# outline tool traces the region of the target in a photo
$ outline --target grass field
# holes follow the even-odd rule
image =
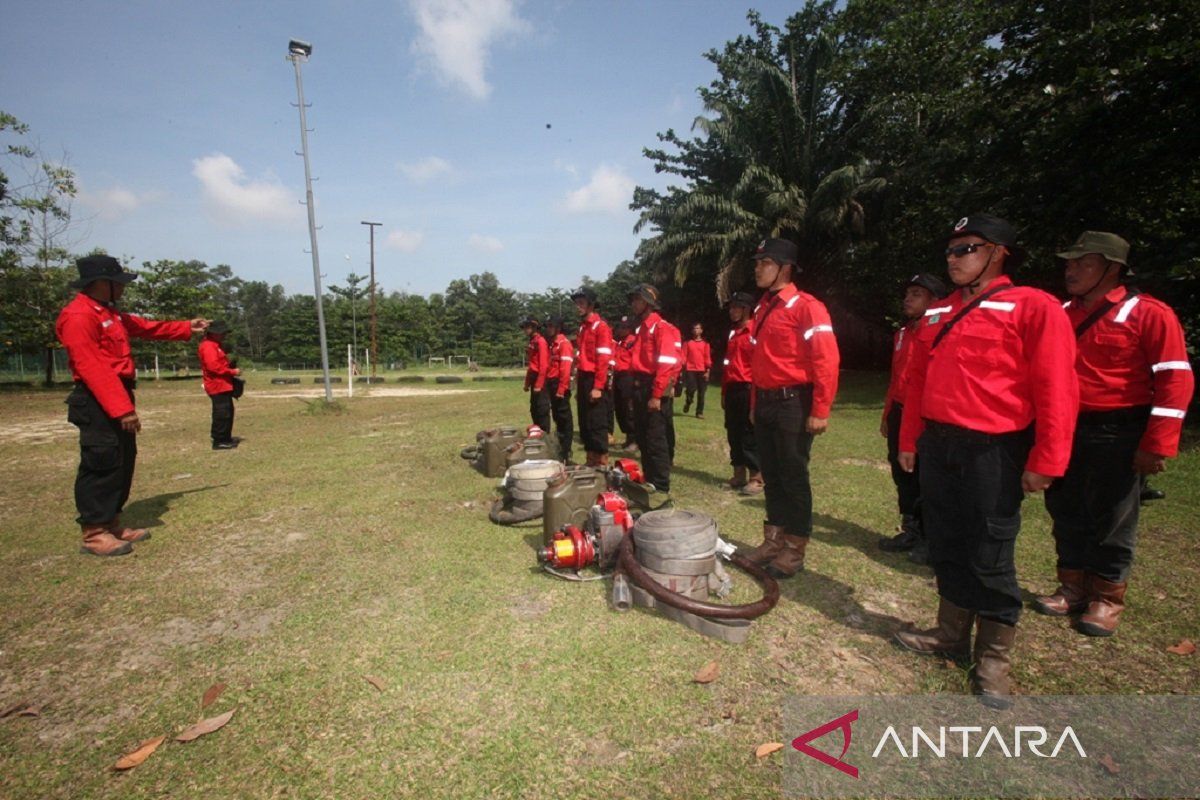
[[[751,798],[780,796],[780,753],[757,761],[754,747],[798,735],[782,729],[781,700],[791,694],[913,694],[964,691],[963,666],[901,652],[888,639],[904,622],[931,622],[936,603],[931,573],[875,546],[897,521],[878,423],[884,381],[877,375],[846,374],[830,433],[815,445],[813,467],[817,527],[805,575],[783,583],[782,599],[742,646],[719,644],[644,610],[617,615],[607,604],[607,582],[567,584],[537,570],[531,544],[540,539],[540,523],[501,529],[486,520],[495,482],[470,470],[457,452],[489,423],[525,421],[526,400],[517,382],[426,384],[360,389],[339,413],[318,413],[295,393],[319,386],[275,386],[256,376],[237,408],[237,451],[213,452],[208,447],[209,404],[197,382],[142,383],[139,467],[126,518],[154,534],[128,558],[98,559],[79,555],[71,491],[77,456],[75,431],[65,422],[64,391],[0,393],[0,709],[32,704],[38,715],[0,718],[0,796],[7,798],[285,797]],[[1024,615],[1014,671],[1019,691],[1032,694],[1195,693],[1200,686],[1200,658],[1165,651],[1183,638],[1199,639],[1200,541],[1197,537],[1200,452],[1193,446],[1155,481],[1170,497],[1144,509],[1139,557],[1120,634],[1109,640],[1086,639],[1056,619]],[[718,392],[710,391],[708,420],[678,419],[679,447],[673,492],[678,506],[711,514],[732,542],[756,542],[763,504],[721,488],[727,472]],[[1031,498],[1018,547],[1020,583],[1029,596],[1053,588],[1053,548],[1040,498]],[[170,741],[191,722],[237,708],[227,727],[189,744]],[[169,740],[141,766],[121,774],[109,767],[144,740],[165,734]],[[712,659],[722,670],[714,683],[696,684],[692,675]],[[216,682],[228,688],[202,711],[201,696]],[[739,599],[753,596],[752,580],[735,573]]]

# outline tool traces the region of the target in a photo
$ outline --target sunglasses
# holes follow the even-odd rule
[[[985,247],[993,246],[993,243],[986,242],[982,243],[977,243],[961,244],[945,248],[945,256],[960,258],[966,255],[973,254],[979,249]]]

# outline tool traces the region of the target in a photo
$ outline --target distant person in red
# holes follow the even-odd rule
[[[761,494],[764,486],[760,471],[751,412],[752,377],[751,363],[754,346],[752,312],[756,304],[754,296],[745,292],[737,292],[729,302],[729,315],[733,326],[729,334],[723,365],[722,382],[722,405],[733,473],[728,486],[749,495]]]
[[[551,431],[551,406],[549,397],[545,389],[545,382],[550,376],[549,349],[548,343],[539,331],[540,323],[534,317],[528,316],[521,321],[521,329],[528,337],[527,354],[527,370],[524,385],[524,391],[530,392],[530,407],[531,421],[544,431]]]
[[[574,422],[570,398],[571,377],[574,358],[574,348],[563,332],[564,323],[562,318],[556,315],[551,315],[545,320],[545,336],[549,343],[549,376],[546,381],[545,390],[549,397],[552,417],[555,425],[560,460],[567,464],[571,463],[570,459],[574,433]]]
[[[901,521],[900,531],[897,535],[879,542],[880,549],[891,552],[910,551],[909,559],[915,563],[929,564],[929,556],[920,521],[920,488],[918,472],[901,470],[898,462],[900,421],[902,417],[904,393],[907,381],[906,370],[916,332],[927,308],[947,294],[944,283],[931,273],[921,273],[910,278],[906,285],[902,305],[902,312],[907,322],[894,335],[890,381],[886,395],[880,429],[880,435],[886,438],[888,458],[893,482],[896,487]]]
[[[659,291],[650,284],[637,284],[628,294],[631,310],[637,322],[633,364],[635,392],[635,427],[646,481],[662,492],[669,492],[673,457],[672,388],[681,358],[681,346],[678,329],[659,316]]]
[[[606,466],[608,461],[609,437],[612,431],[612,400],[609,384],[610,365],[614,358],[613,334],[608,324],[598,313],[598,297],[591,287],[581,287],[572,294],[571,298],[579,313],[580,323],[576,340],[577,380],[577,419],[581,441],[585,450],[587,466]]]
[[[614,367],[612,392],[615,409],[616,422],[625,438],[621,446],[624,449],[636,448],[633,402],[633,350],[636,340],[628,316],[623,316],[614,326]]]
[[[231,365],[222,344],[230,329],[224,321],[217,320],[211,323],[197,351],[202,371],[204,388],[212,403],[211,437],[213,450],[227,450],[236,448],[240,441],[232,436],[234,417],[234,379],[241,375],[241,371]]]
[[[705,395],[712,363],[711,348],[708,342],[703,339],[703,327],[699,322],[692,326],[692,337],[683,346],[685,364],[684,369],[685,401],[683,411],[685,415],[689,412],[694,396],[696,397],[696,416],[700,419],[704,418]]]
[[[75,500],[83,537],[82,552],[100,556],[122,555],[131,552],[131,543],[150,538],[147,530],[124,527],[119,517],[130,494],[137,452],[136,436],[142,426],[134,404],[136,372],[130,349],[130,337],[166,340],[186,340],[209,327],[208,320],[152,321],[118,311],[117,305],[126,285],[138,276],[125,270],[118,260],[106,255],[92,255],[77,260],[80,278],[69,285],[81,291],[59,314],[56,324],[56,335],[66,350],[75,386],[67,398],[68,420],[80,430],[80,462],[75,483]]]
[[[896,641],[915,652],[973,660],[972,690],[989,707],[1006,708],[1011,705],[1011,660],[1022,599],[1014,558],[1024,495],[1045,490],[1066,471],[1078,407],[1078,384],[1074,372],[1076,345],[1071,325],[1059,301],[1043,291],[1014,284],[1009,273],[1025,259],[1014,229],[1006,220],[987,214],[974,214],[961,218],[945,236],[947,273],[956,290],[925,312],[912,348],[902,415],[898,462],[906,472],[919,468],[923,528],[928,541],[940,602],[935,628],[896,632]],[[978,620],[973,651],[970,635]]]
[[[1079,346],[1075,366],[1079,381],[1080,407],[1070,460],[1065,476],[1046,491],[1044,502],[1054,522],[1059,587],[1053,594],[1036,598],[1034,609],[1054,617],[1079,614],[1078,629],[1088,636],[1110,636],[1116,631],[1134,558],[1142,478],[1165,470],[1165,460],[1177,455],[1186,411],[1195,387],[1183,329],[1170,306],[1127,285],[1129,242],[1114,233],[1085,231],[1069,250],[1056,254],[1065,261],[1065,283],[1072,300],[1065,307]]]

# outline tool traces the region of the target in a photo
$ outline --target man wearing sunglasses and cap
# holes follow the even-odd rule
[[[753,423],[766,500],[765,540],[746,557],[762,565],[775,578],[790,578],[804,568],[806,550],[812,531],[812,494],[809,471],[809,461],[814,437],[826,431],[837,387],[840,356],[830,317],[824,304],[811,295],[798,289],[793,281],[798,271],[798,247],[786,239],[765,239],[754,252],[756,286],[764,292],[754,312],[754,347],[750,366],[754,388]]]
[[[900,469],[898,460],[900,423],[902,416],[906,370],[917,328],[926,311],[933,303],[946,295],[945,284],[931,273],[921,273],[911,277],[905,285],[905,292],[902,301],[902,312],[907,321],[894,335],[890,380],[886,395],[879,433],[887,439],[888,459],[894,484],[896,488],[902,527],[897,535],[879,542],[880,549],[890,552],[910,551],[909,559],[915,563],[929,564],[928,550],[921,527],[919,515],[920,491],[918,474]]]
[[[597,313],[598,299],[594,290],[589,287],[581,287],[570,296],[580,314],[580,326],[576,341],[578,362],[576,403],[580,437],[586,451],[586,466],[605,466],[608,462],[609,437],[612,432],[612,402],[608,384],[610,366],[614,358],[614,344],[612,332],[607,322]]]
[[[241,370],[232,366],[223,347],[223,342],[230,329],[223,320],[215,320],[209,326],[198,348],[198,358],[201,366],[204,388],[211,400],[212,412],[210,432],[213,450],[226,450],[235,449],[239,442],[232,434],[235,413],[234,404],[235,388],[234,383],[241,374]]]
[[[672,386],[681,365],[682,349],[679,330],[658,314],[659,291],[651,284],[637,284],[628,294],[631,310],[637,324],[633,354],[635,430],[645,479],[659,491],[669,492],[673,453]]]
[[[1011,705],[1011,656],[1022,603],[1014,562],[1015,540],[1020,528],[1020,508],[1025,492],[1041,492],[1066,471],[1078,407],[1078,389],[1074,374],[1075,338],[1062,305],[1048,293],[1014,284],[1007,273],[1024,259],[1013,227],[1003,219],[987,214],[976,214],[960,219],[946,237],[947,272],[956,290],[926,312],[916,332],[906,377],[898,460],[903,470],[914,471],[919,451],[922,518],[940,598],[936,628],[896,633],[897,642],[912,651],[973,660],[972,689],[986,705],[1001,708]],[[971,630],[977,618],[978,626],[972,655]]]
[[[1165,468],[1165,459],[1177,455],[1184,417],[1195,386],[1183,330],[1174,312],[1166,304],[1125,285],[1128,268],[1129,243],[1114,233],[1085,231],[1069,249],[1056,255],[1065,260],[1065,284],[1071,299],[1065,307],[1077,338],[1078,354],[1075,364],[1079,384],[1080,410],[1067,474],[1045,493],[1046,506],[1054,522],[1059,587],[1053,594],[1036,598],[1034,609],[1052,616],[1078,615],[1078,631],[1090,636],[1112,636],[1118,625],[1134,555],[1142,476],[1156,474]]]
[[[78,260],[79,279],[69,284],[80,291],[57,316],[56,335],[68,353],[68,364],[76,385],[67,398],[68,420],[80,430],[80,460],[75,483],[75,500],[83,538],[82,553],[103,556],[125,555],[131,551],[131,544],[149,538],[147,530],[124,527],[119,517],[130,494],[137,452],[136,436],[142,428],[134,400],[136,373],[129,337],[164,340],[185,340],[209,327],[209,320],[153,321],[119,311],[116,306],[127,284],[137,278],[137,273],[126,271],[118,260],[108,255],[91,255]]]

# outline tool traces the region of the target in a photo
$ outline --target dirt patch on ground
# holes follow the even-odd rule
[[[355,390],[355,397],[413,397],[437,395],[462,394],[481,390],[473,389],[452,389],[410,388],[396,387],[394,388],[363,388]],[[325,391],[321,388],[315,388],[298,391],[255,391],[246,393],[246,397],[281,399],[292,398],[313,399],[323,397]],[[333,391],[334,397],[339,399],[348,397],[347,391],[342,389]]]
[[[66,421],[64,417],[57,417],[51,420],[42,420],[17,423],[9,423],[0,425],[0,439],[25,444],[43,444],[77,435],[77,429]]]

